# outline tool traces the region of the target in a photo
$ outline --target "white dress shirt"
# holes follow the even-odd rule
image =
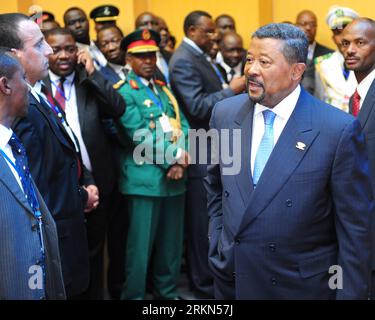
[[[65,103],[65,112],[67,121],[69,125],[77,139],[80,147],[82,159],[83,163],[89,171],[92,171],[92,167],[91,163],[86,146],[83,139],[79,121],[79,118],[77,102],[76,89],[74,83],[75,71],[73,73],[65,77],[64,86],[64,91],[66,100]],[[52,87],[52,93],[54,97],[56,93],[56,89],[59,84],[60,80],[60,76],[57,75],[50,71],[49,71]]]
[[[5,127],[4,125],[0,124],[0,149],[8,156],[11,161],[15,164],[15,158],[14,158],[11,146],[8,143],[13,133],[13,131],[9,128]],[[20,178],[17,172],[14,167],[10,164],[8,160],[4,158],[12,172],[14,176],[22,191],[23,191],[22,182],[21,184]]]
[[[276,116],[273,124],[274,140],[274,146],[275,146],[296,105],[301,91],[299,84],[294,91],[273,108],[268,108],[256,102],[253,119],[252,137],[251,152],[251,171],[253,176],[254,165],[256,154],[263,136],[265,128],[264,122],[264,118],[262,112],[265,110],[270,110],[276,114]]]
[[[314,41],[313,43],[308,46],[308,52],[307,61],[309,61],[313,60],[314,53],[316,46],[316,42]]]
[[[241,77],[242,71],[242,62],[241,62],[233,68],[226,64],[223,59],[223,61],[220,64],[221,67],[225,70],[227,77],[228,81],[230,82],[232,79],[237,78]],[[234,72],[233,78],[230,72],[233,69],[235,73]]]
[[[125,66],[117,65],[119,64],[114,64],[110,62],[108,62],[108,66],[113,69],[116,74],[120,77],[120,79],[124,80],[125,78],[125,71],[126,67]]]
[[[360,102],[360,109],[362,106],[364,101],[369,90],[371,85],[373,82],[375,78],[375,68],[371,73],[367,75],[365,79],[364,79],[359,83],[357,87],[357,91],[360,97],[361,97]]]

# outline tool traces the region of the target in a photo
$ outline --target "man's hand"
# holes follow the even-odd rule
[[[77,63],[80,64],[84,65],[85,68],[88,74],[91,75],[94,73],[95,69],[93,61],[88,51],[84,49],[80,49],[77,54]]]
[[[82,187],[88,192],[88,198],[84,212],[90,212],[98,207],[99,203],[99,192],[98,188],[94,185],[90,185]]]
[[[239,78],[235,78],[230,82],[229,87],[237,94],[244,92],[246,89],[246,83],[245,76],[243,76]]]
[[[168,171],[167,175],[167,179],[170,180],[177,180],[182,179],[184,172],[184,168],[180,165],[176,164],[172,166],[171,166]]]
[[[191,162],[191,158],[189,154],[189,153],[184,150],[183,149],[181,155],[178,160],[177,158],[177,163],[184,169],[188,168],[187,167]]]

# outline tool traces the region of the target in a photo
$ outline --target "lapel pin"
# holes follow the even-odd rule
[[[152,101],[150,99],[146,99],[143,103],[145,105],[149,108],[152,104]]]
[[[296,148],[301,150],[304,151],[306,147],[306,145],[302,142],[297,142],[296,147]]]

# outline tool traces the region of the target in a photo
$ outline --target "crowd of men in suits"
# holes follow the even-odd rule
[[[89,17],[95,22],[96,40],[90,37],[88,15],[79,7],[68,8],[63,15],[64,29],[49,12],[26,15],[13,13],[0,15],[0,221],[0,299],[104,299],[104,248],[108,249],[107,288],[112,299],[145,299],[147,290],[158,299],[178,299],[177,288],[183,253],[185,258],[190,290],[199,299],[364,299],[375,296],[371,290],[375,268],[375,242],[373,193],[371,185],[375,187],[375,162],[373,150],[373,106],[375,102],[375,23],[349,8],[331,7],[326,19],[337,47],[334,51],[316,42],[317,16],[310,10],[300,11],[294,23],[269,24],[256,30],[252,35],[249,50],[245,50],[233,18],[225,14],[214,19],[208,12],[197,10],[188,14],[183,22],[184,37],[177,49],[165,20],[147,11],[135,19],[135,31],[125,36],[115,21],[120,13],[115,6],[103,5],[92,10]],[[232,140],[234,130],[241,129],[240,172],[234,176],[224,174],[227,163],[199,163],[200,154],[210,154],[213,144],[203,145],[199,137],[190,138],[188,145],[180,141],[189,130],[229,130]],[[147,163],[134,159],[138,129],[151,131],[149,143],[153,154],[161,153],[160,146],[174,146],[173,163]],[[335,264],[342,269],[344,288],[330,288],[329,270]],[[158,129],[171,134],[171,138],[157,136]],[[231,154],[238,152],[230,145]]]

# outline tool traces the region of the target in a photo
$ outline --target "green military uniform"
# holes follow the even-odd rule
[[[122,129],[129,141],[129,147],[123,150],[121,164],[120,190],[123,194],[128,196],[129,212],[129,226],[126,256],[126,278],[121,299],[144,299],[145,295],[147,273],[151,254],[153,259],[150,269],[153,283],[154,297],[161,299],[176,299],[176,287],[178,280],[182,254],[184,209],[185,177],[180,180],[167,180],[166,175],[170,166],[167,149],[171,156],[176,155],[179,148],[187,150],[188,123],[183,114],[179,112],[177,103],[168,88],[162,83],[155,81],[154,85],[157,95],[153,93],[151,89],[145,86],[137,75],[132,70],[125,81],[120,82],[117,86],[118,91],[124,98],[127,106],[126,111],[120,120]],[[175,134],[164,134],[160,121],[163,113],[172,119],[179,119],[181,131]],[[149,152],[139,152],[140,156],[136,157],[137,151],[144,150]],[[182,136],[178,137],[181,132],[185,135],[186,141]]]

